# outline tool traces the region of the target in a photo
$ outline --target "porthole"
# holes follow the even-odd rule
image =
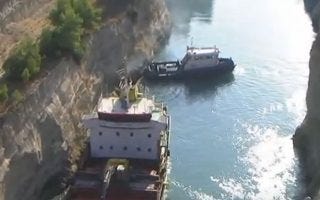
[[[148,134],[148,138],[151,138],[152,135],[150,134]]]
[[[131,131],[130,136],[133,137],[134,135],[133,131],[132,133]]]
[[[113,150],[113,146],[112,145],[108,148],[111,150]]]
[[[150,152],[153,150],[150,148],[149,147],[147,151]]]
[[[140,147],[139,147],[137,147],[137,151],[139,151],[140,153],[141,149]]]
[[[123,149],[125,152],[127,150],[127,146],[124,146]]]
[[[103,146],[99,146],[99,149],[102,150],[103,148]]]
[[[102,132],[99,132],[99,136],[102,136]]]
[[[115,133],[117,134],[115,135],[120,136],[120,133],[118,132]]]

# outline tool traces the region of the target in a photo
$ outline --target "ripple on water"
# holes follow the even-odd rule
[[[186,186],[181,183],[177,181],[171,181],[171,184],[183,191],[190,199],[197,200],[217,200],[213,196],[205,193],[200,190],[196,190],[194,189],[190,186]]]
[[[254,196],[255,199],[266,199],[266,197],[270,197],[270,199],[287,199],[287,187],[295,183],[294,167],[295,163],[295,159],[292,145],[291,136],[280,136],[277,129],[271,128],[262,128],[255,126],[255,128],[248,126],[247,128],[249,135],[255,144],[250,147],[242,159],[245,164],[249,167],[249,171],[251,178],[256,184],[255,188],[259,191]]]
[[[297,90],[286,100],[286,102],[287,110],[295,115],[295,120],[297,124],[301,122],[303,119],[306,113],[306,104],[305,99],[306,93],[305,95],[305,90],[301,89]]]
[[[231,178],[223,179],[212,177],[210,177],[211,181],[219,186],[222,190],[221,198],[260,200],[277,199],[282,200],[295,198],[295,194],[297,189],[296,182],[297,172],[295,168],[297,160],[295,158],[291,140],[291,136],[281,136],[278,128],[273,128],[261,127],[257,125],[251,125],[245,124],[244,126],[247,131],[247,137],[239,138],[238,142],[235,144],[241,152],[238,159],[241,162],[237,168],[244,168],[249,173],[236,179]]]

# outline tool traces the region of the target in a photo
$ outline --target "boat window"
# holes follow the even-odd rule
[[[189,59],[190,57],[187,53],[182,60],[182,62],[181,60],[182,64],[185,64]]]
[[[99,136],[102,136],[102,132],[99,132]]]
[[[132,132],[131,131],[130,136],[133,137],[134,133]]]
[[[153,150],[150,148],[149,147],[147,151],[150,152]]]
[[[148,134],[148,138],[151,138],[152,135],[150,134]]]
[[[127,150],[127,146],[124,146],[123,149],[125,152]]]
[[[176,65],[168,65],[167,68],[176,68]]]
[[[112,145],[108,148],[111,150],[113,150],[113,146]]]
[[[117,134],[115,135],[120,136],[120,133],[118,132],[115,133]]]
[[[103,148],[102,144],[99,148],[101,151]]]
[[[137,151],[141,151],[141,148],[139,147],[137,147]]]

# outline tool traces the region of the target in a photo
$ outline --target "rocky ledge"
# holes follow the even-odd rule
[[[50,185],[54,177],[69,170],[74,170],[83,146],[83,142],[86,138],[86,133],[82,127],[81,118],[85,113],[90,113],[95,107],[97,101],[109,81],[125,57],[129,63],[134,63],[138,57],[140,60],[153,56],[155,50],[159,47],[170,31],[169,15],[164,0],[109,0],[103,2],[107,14],[105,24],[102,29],[88,38],[88,50],[81,65],[77,64],[70,58],[64,58],[56,63],[54,67],[48,68],[42,78],[34,82],[28,93],[24,102],[13,112],[0,117],[0,199],[13,200],[29,200],[39,199],[45,186]]]
[[[320,17],[320,0],[304,0],[305,8],[311,19],[314,30],[316,34],[315,40],[312,46],[310,53],[309,70],[310,70],[308,87],[306,100],[307,106],[307,114],[302,124],[297,129],[293,139],[294,145],[297,150],[305,177],[306,189],[307,194],[315,199],[320,199],[320,37],[319,33]]]

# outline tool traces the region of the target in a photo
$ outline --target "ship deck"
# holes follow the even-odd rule
[[[131,103],[129,103],[124,106],[124,102],[127,102],[125,101],[121,101],[119,97],[108,97],[110,98],[105,98],[101,100],[98,110],[98,112],[105,113],[117,113],[136,114],[140,114],[151,113],[154,107],[153,101],[149,99],[145,98],[143,98]]]
[[[162,186],[161,179],[160,175],[158,174],[159,164],[158,162],[146,160],[129,160],[130,171],[129,172],[129,180],[124,182],[117,180],[115,173],[110,180],[109,186],[106,192],[106,200],[157,200],[158,195],[161,191]],[[71,191],[71,200],[100,200],[102,192],[102,175],[104,170],[106,166],[107,160],[105,159],[97,159],[89,161],[84,169],[80,170],[76,176],[76,180],[74,185]]]

